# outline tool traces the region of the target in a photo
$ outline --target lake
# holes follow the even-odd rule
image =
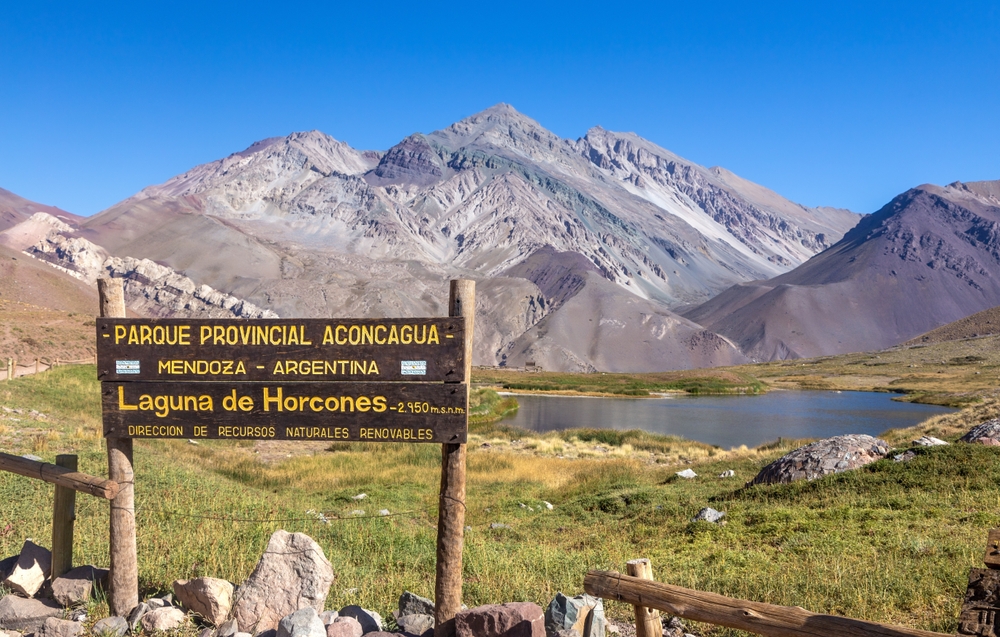
[[[554,396],[517,394],[519,409],[516,415],[504,419],[502,423],[540,432],[557,431],[573,428],[639,429],[659,434],[674,435],[726,448],[744,445],[752,447],[781,438],[822,438],[846,434],[867,434],[876,436],[888,429],[912,426],[931,416],[954,410],[945,407],[891,401],[894,394],[865,392],[801,391],[772,391],[761,395],[692,396],[688,395],[640,399]]]

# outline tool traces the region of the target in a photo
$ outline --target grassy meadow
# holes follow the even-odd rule
[[[579,593],[587,569],[624,570],[627,559],[649,557],[658,580],[731,596],[953,633],[969,567],[980,566],[988,529],[1000,525],[1000,449],[968,445],[920,449],[908,464],[883,460],[859,471],[791,485],[747,488],[742,486],[765,464],[799,445],[796,441],[733,450],[639,432],[581,431],[539,435],[507,428],[490,417],[516,407],[510,399],[484,389],[475,394],[469,445],[464,601],[469,605],[528,599],[544,606],[556,592]],[[338,574],[326,604],[332,609],[354,602],[388,615],[404,588],[431,597],[433,587],[440,446],[428,444],[341,444],[135,441],[135,456],[140,587],[144,596],[169,591],[173,579],[207,575],[241,582],[252,570],[273,530],[306,532],[322,546]],[[99,387],[94,366],[65,367],[0,384],[0,405],[22,412],[0,412],[0,448],[11,453],[34,453],[51,462],[57,453],[78,453],[81,471],[106,476],[106,459],[100,431]],[[27,536],[49,546],[52,485],[0,471],[0,557],[16,553]],[[78,493],[75,564],[107,565],[108,504]],[[923,432],[953,440],[970,426],[998,414],[1000,402],[983,392],[962,411],[936,417],[913,430],[886,432],[888,441],[903,448]],[[726,512],[725,526],[689,521],[705,505]],[[628,620],[631,607],[610,603],[609,615]],[[731,378],[750,388],[758,379],[739,369]],[[106,604],[94,602],[90,621],[107,614]],[[701,625],[701,633],[726,636],[735,632]],[[699,476],[690,481],[674,473],[690,466]],[[731,468],[736,478],[716,477]]]

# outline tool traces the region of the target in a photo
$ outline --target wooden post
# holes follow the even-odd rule
[[[56,485],[55,489],[52,533],[51,574],[52,580],[72,570],[76,491],[67,487]],[[56,465],[76,472],[78,467],[78,459],[76,455],[66,454],[56,456]]]
[[[466,487],[466,444],[443,444],[442,449],[442,468],[439,504],[435,593],[435,637],[450,637],[455,634],[454,617],[461,609],[463,574],[463,557]],[[465,316],[464,370],[463,381],[468,391],[471,370],[475,312],[475,282],[470,280],[452,280],[450,285],[449,316]],[[466,413],[468,404],[468,393],[466,399]]]
[[[14,359],[9,357],[8,356],[7,363],[7,372],[6,379],[9,380],[13,379],[14,375]]]
[[[111,500],[115,498],[119,490],[117,483],[97,477],[73,471],[51,464],[28,459],[23,457],[0,452],[0,470],[6,471],[31,478],[41,480],[79,492],[87,493],[93,496]]]
[[[126,616],[139,602],[138,591],[137,552],[135,516],[133,457],[132,438],[108,438],[106,439],[108,458],[108,478],[118,483],[120,490],[111,503],[109,536],[110,542],[109,606],[113,615]],[[98,284],[101,318],[126,318],[126,312],[122,279],[100,278]]]
[[[636,621],[636,637],[662,637],[662,627],[659,612],[655,609],[638,605],[634,606]],[[645,558],[632,560],[627,562],[627,571],[628,575],[647,580],[653,580],[651,561]]]
[[[614,572],[589,571],[584,580],[584,591],[594,596],[658,609],[693,621],[713,624],[774,637],[946,637],[945,634],[839,616],[812,613],[802,608],[781,606],[732,598],[713,593],[694,590],[633,577]]]

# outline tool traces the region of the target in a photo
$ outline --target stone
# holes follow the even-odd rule
[[[383,622],[381,617],[377,612],[365,609],[356,605],[347,605],[339,611],[340,617],[348,617],[356,619],[360,624],[365,634],[372,632],[383,630]]]
[[[111,616],[97,621],[92,628],[92,634],[96,637],[123,637],[128,631],[128,623],[125,618],[117,616]]]
[[[198,637],[217,637],[215,629],[209,627],[205,627],[198,633]]]
[[[326,627],[315,609],[311,607],[305,607],[286,616],[279,621],[276,637],[326,637]]]
[[[569,597],[559,591],[545,610],[545,629],[550,632],[555,632],[561,629],[574,629],[582,636],[589,637],[605,637],[606,623],[602,599],[585,594]]]
[[[41,628],[45,620],[51,617],[61,617],[63,610],[56,602],[46,599],[32,599],[20,597],[16,595],[8,595],[0,599],[0,629],[7,630],[14,630],[26,633],[35,633]]]
[[[146,632],[151,633],[158,631],[164,631],[173,630],[181,626],[186,621],[186,615],[183,610],[172,606],[167,606],[159,608],[153,609],[148,612],[142,617],[141,622],[143,628]]]
[[[327,631],[327,637],[362,637],[364,631],[360,622],[356,619],[352,617],[339,617],[326,627]]]
[[[726,478],[735,477],[735,474],[736,475],[734,470],[729,469],[720,473],[718,477],[721,478]]]
[[[725,513],[716,510],[710,507],[704,507],[692,519],[692,522],[703,521],[711,523],[716,523],[724,517]]]
[[[686,630],[684,625],[679,617],[674,616],[668,619],[664,617],[660,620],[663,625],[663,629],[662,633],[663,637],[684,637]]]
[[[909,450],[901,454],[897,454],[893,456],[894,462],[908,462],[917,456],[913,450]]]
[[[6,558],[0,561],[0,582],[6,579],[12,572],[19,558],[18,554]]]
[[[109,571],[88,565],[75,568],[61,576],[54,579],[51,584],[52,596],[58,603],[65,607],[74,606],[88,601],[96,584],[98,588],[104,589],[106,585]]]
[[[491,523],[490,528],[495,530],[502,529],[508,529],[512,528],[508,525],[503,523]]]
[[[538,605],[528,602],[516,602],[499,605],[486,605],[459,612],[455,618],[455,637],[545,637],[545,615]]]
[[[913,444],[920,446],[947,446],[949,443],[943,440],[930,436],[923,436],[913,441]]]
[[[684,470],[676,473],[676,475],[682,478],[688,479],[692,479],[698,476],[693,470],[689,469]]]
[[[244,632],[236,632],[233,637],[254,637],[250,634],[252,633]]]
[[[763,484],[787,483],[802,479],[813,480],[828,475],[856,469],[883,458],[889,453],[890,447],[885,441],[864,434],[850,434],[820,440],[795,450],[766,466],[750,481],[750,485]]]
[[[435,607],[433,601],[429,599],[415,594],[409,591],[404,591],[398,601],[398,609],[397,618],[409,615],[429,615],[433,616]]]
[[[550,637],[583,637],[580,632],[574,629],[570,628],[564,628],[548,633]]]
[[[189,611],[202,617],[205,621],[214,626],[220,626],[228,617],[232,607],[234,588],[230,582],[222,579],[207,577],[202,577],[191,580],[176,580],[173,584],[174,593],[178,601]]]
[[[131,610],[127,619],[129,626],[129,630],[135,633],[143,616],[150,611],[149,605],[141,601],[136,607]]]
[[[50,617],[45,620],[40,630],[36,633],[36,637],[77,637],[83,632],[83,624],[73,621]]]
[[[231,619],[221,623],[215,632],[217,637],[233,637],[238,631],[238,625],[235,619]]]
[[[320,618],[323,622],[325,626],[330,624],[339,617],[339,613],[337,611],[329,610],[320,614]]]
[[[328,593],[335,576],[331,565],[325,556],[321,547],[307,535],[278,530],[271,537],[264,553],[248,580],[240,587],[233,613],[241,630],[256,634],[269,629],[275,629],[281,618],[305,607],[313,607],[318,613],[322,611]]]
[[[433,615],[413,613],[400,616],[396,619],[398,625],[407,633],[412,635],[421,636],[430,631],[432,634],[435,626],[435,619]]]
[[[1000,446],[1000,418],[995,418],[982,423],[974,427],[958,440],[963,442],[993,446]]]
[[[146,600],[146,604],[149,606],[150,610],[158,609],[167,606],[166,602],[160,598],[150,598]]]
[[[11,573],[3,582],[10,589],[27,597],[33,597],[41,588],[45,581],[49,577],[51,568],[51,554],[49,550],[36,544],[30,540],[26,540],[23,545],[17,561]]]

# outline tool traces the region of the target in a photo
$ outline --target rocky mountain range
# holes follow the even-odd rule
[[[594,128],[577,140],[562,139],[503,103],[433,133],[411,135],[387,151],[360,151],[317,131],[272,138],[148,188],[90,218],[78,220],[52,213],[15,219],[0,231],[0,243],[40,258],[88,281],[107,271],[126,279],[130,307],[144,315],[283,316],[412,316],[444,313],[448,278],[471,277],[478,281],[475,364],[519,366],[530,360],[550,369],[651,371],[733,363],[748,360],[736,341],[674,312],[708,300],[733,285],[783,275],[838,241],[861,217],[849,211],[801,206],[721,168],[702,168],[634,134]]]
[[[945,187],[923,185],[899,195],[873,215],[867,216],[835,245],[790,272],[765,281],[738,284],[709,301],[684,312],[684,316],[731,340],[746,354],[756,360],[794,358],[883,349],[905,341],[937,327],[1000,304],[1000,180],[968,183],[955,182]]]

